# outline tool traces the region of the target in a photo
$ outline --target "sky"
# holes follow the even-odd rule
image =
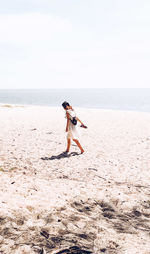
[[[0,0],[0,89],[49,88],[143,88],[141,87],[150,88],[150,0],[47,0]]]

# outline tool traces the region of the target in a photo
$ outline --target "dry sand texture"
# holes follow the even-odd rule
[[[37,253],[79,253],[103,253],[146,254],[150,253],[150,113],[127,112],[87,109],[77,109],[78,116],[87,125],[89,129],[81,129],[82,137],[81,142],[86,152],[82,155],[78,155],[79,151],[75,145],[71,146],[70,154],[65,157],[60,154],[66,149],[65,121],[63,108],[34,107],[28,106],[22,107],[0,107],[0,225],[0,253],[8,254]]]

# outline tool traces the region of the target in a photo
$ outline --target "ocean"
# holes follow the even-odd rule
[[[68,101],[73,107],[96,108],[102,109],[125,110],[130,110],[137,111],[150,112],[150,88],[119,88],[121,89],[116,88],[108,89],[110,88],[102,89],[23,89],[25,90],[19,89],[5,89],[7,90],[1,89],[0,92],[0,104],[13,104],[30,105],[53,106],[60,106],[64,101]]]

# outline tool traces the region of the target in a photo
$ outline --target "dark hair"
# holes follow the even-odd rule
[[[67,106],[71,106],[70,105],[69,103],[65,101],[65,102],[62,103],[63,108],[66,109]]]

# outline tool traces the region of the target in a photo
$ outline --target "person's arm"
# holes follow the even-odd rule
[[[77,121],[78,121],[82,124],[80,125],[84,125],[78,117],[76,117]]]
[[[80,128],[81,127],[86,128],[88,127],[84,125],[80,119],[76,117],[77,121],[79,121],[81,124]]]
[[[67,118],[66,131],[67,132],[68,132],[69,126],[69,113],[67,112],[66,114]]]

